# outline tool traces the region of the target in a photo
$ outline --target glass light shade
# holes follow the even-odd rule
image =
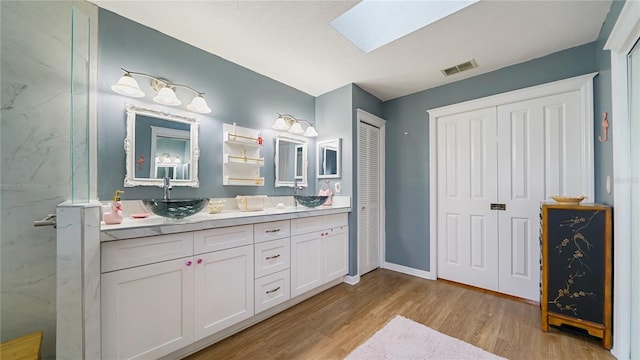
[[[208,106],[204,98],[200,95],[201,94],[197,95],[187,107],[187,109],[193,112],[205,114],[210,113],[212,110]]]
[[[289,132],[296,134],[300,134],[304,133],[304,131],[301,126],[300,123],[296,122],[290,127]]]
[[[289,127],[286,122],[284,118],[281,116],[279,116],[274,123],[272,127],[272,129],[276,130],[285,131],[289,129]]]
[[[303,135],[306,137],[317,137],[318,135],[318,134],[313,126],[309,125]]]
[[[174,91],[168,87],[163,87],[158,93],[158,95],[153,98],[154,102],[165,105],[174,106],[180,105],[182,103],[177,97]]]
[[[117,83],[111,86],[111,89],[115,92],[122,95],[132,97],[144,97],[145,95],[143,91],[141,91],[137,82],[131,75],[127,73],[121,77]]]

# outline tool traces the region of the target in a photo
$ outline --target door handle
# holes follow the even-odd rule
[[[490,210],[493,210],[506,211],[506,204],[500,203],[491,203],[490,206]]]

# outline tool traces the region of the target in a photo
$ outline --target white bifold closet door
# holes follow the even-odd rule
[[[438,119],[438,277],[533,300],[539,300],[539,230],[539,214],[540,202],[556,194],[572,194],[572,187],[579,192],[584,171],[581,167],[582,152],[581,131],[580,92],[574,91],[566,93],[442,117]]]
[[[381,198],[380,180],[381,158],[380,145],[381,137],[379,128],[364,122],[360,121],[358,128],[358,241],[358,273],[362,275],[380,267],[380,246],[381,236],[380,232]]]

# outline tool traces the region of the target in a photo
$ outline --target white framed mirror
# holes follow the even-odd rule
[[[307,175],[307,142],[305,139],[293,136],[289,136],[278,134],[275,139],[275,187],[293,187],[296,185],[306,187],[308,186]]]
[[[318,179],[329,178],[341,178],[341,138],[317,142],[317,162],[316,160],[317,176]]]
[[[124,147],[126,155],[126,173],[124,181],[124,187],[143,186],[163,186],[163,177],[169,177],[173,186],[183,186],[198,187],[198,160],[199,156],[198,137],[198,120],[194,117],[189,117],[127,104],[126,136],[124,142]]]

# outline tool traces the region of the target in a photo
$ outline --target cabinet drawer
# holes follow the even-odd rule
[[[101,243],[101,272],[106,272],[164,261],[193,255],[193,232],[181,233],[107,242]]]
[[[290,298],[290,274],[288,269],[255,280],[255,312],[256,314],[286,301]]]
[[[252,244],[253,242],[253,225],[244,225],[242,226],[237,226],[198,231],[194,233],[194,254],[199,254],[213,251],[217,251]]]
[[[254,239],[255,243],[256,243],[278,239],[285,238],[290,236],[290,220],[285,220],[283,221],[272,222],[264,223],[259,223],[254,225]]]
[[[347,213],[343,213],[339,214],[336,214],[312,217],[292,219],[291,222],[291,235],[297,235],[304,234],[346,225],[348,225],[348,218]]]
[[[289,238],[276,240],[259,243],[254,245],[255,257],[255,278],[259,278],[266,275],[286,269],[290,268],[290,251]]]

